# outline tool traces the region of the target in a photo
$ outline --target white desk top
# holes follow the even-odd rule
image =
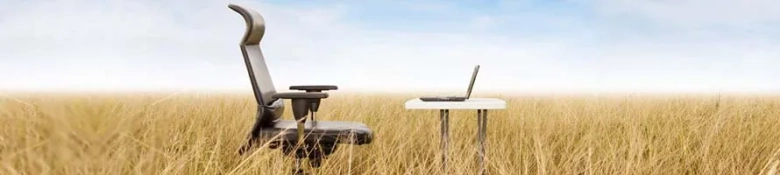
[[[465,101],[459,102],[448,102],[444,101],[426,102],[422,101],[418,98],[409,100],[405,104],[405,108],[408,109],[506,109],[506,102],[500,99],[490,98],[470,98]]]

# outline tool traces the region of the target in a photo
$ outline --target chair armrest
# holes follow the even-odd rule
[[[318,99],[327,98],[328,94],[327,93],[317,92],[287,92],[283,93],[277,93],[272,96],[273,98],[290,99]]]
[[[320,92],[326,90],[337,90],[338,88],[337,86],[333,85],[293,85],[295,86],[290,86],[290,90],[304,90],[308,92]]]
[[[309,111],[312,107],[314,103],[319,103],[320,99],[329,97],[327,93],[317,92],[287,92],[283,93],[278,93],[271,96],[274,98],[287,99],[291,99],[293,114],[294,118],[300,123],[304,123]]]

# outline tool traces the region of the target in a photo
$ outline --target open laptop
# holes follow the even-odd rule
[[[421,97],[420,99],[423,101],[463,101],[467,100],[470,96],[480,67],[479,65],[476,65],[473,72],[469,86],[465,96],[459,96],[439,97]]]

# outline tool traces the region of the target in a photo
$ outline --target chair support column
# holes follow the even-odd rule
[[[304,144],[304,130],[305,128],[304,123],[299,120],[297,120],[297,140],[295,152],[295,163],[294,174],[303,174],[302,164],[303,158],[306,155],[299,155],[301,154],[305,154],[306,148],[306,144]],[[303,151],[301,152],[298,151]]]
[[[307,146],[304,141],[304,135],[306,116],[310,109],[310,99],[292,99],[293,110],[293,114],[296,121],[297,127],[297,139],[296,146],[293,147],[295,154],[296,162],[296,166],[294,170],[294,174],[302,173],[301,164],[302,159],[306,157],[307,151]]]

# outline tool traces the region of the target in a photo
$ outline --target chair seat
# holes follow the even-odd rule
[[[351,144],[360,145],[370,143],[373,139],[373,132],[365,124],[356,122],[330,121],[316,121],[316,125],[311,121],[307,121],[305,124],[304,133],[305,137],[304,141],[308,143],[316,143],[314,142],[332,144]],[[297,122],[293,120],[280,120],[272,127],[268,127],[261,129],[262,135],[268,139],[281,134],[280,139],[293,143],[297,142]],[[354,139],[350,140],[350,133],[354,133]]]

